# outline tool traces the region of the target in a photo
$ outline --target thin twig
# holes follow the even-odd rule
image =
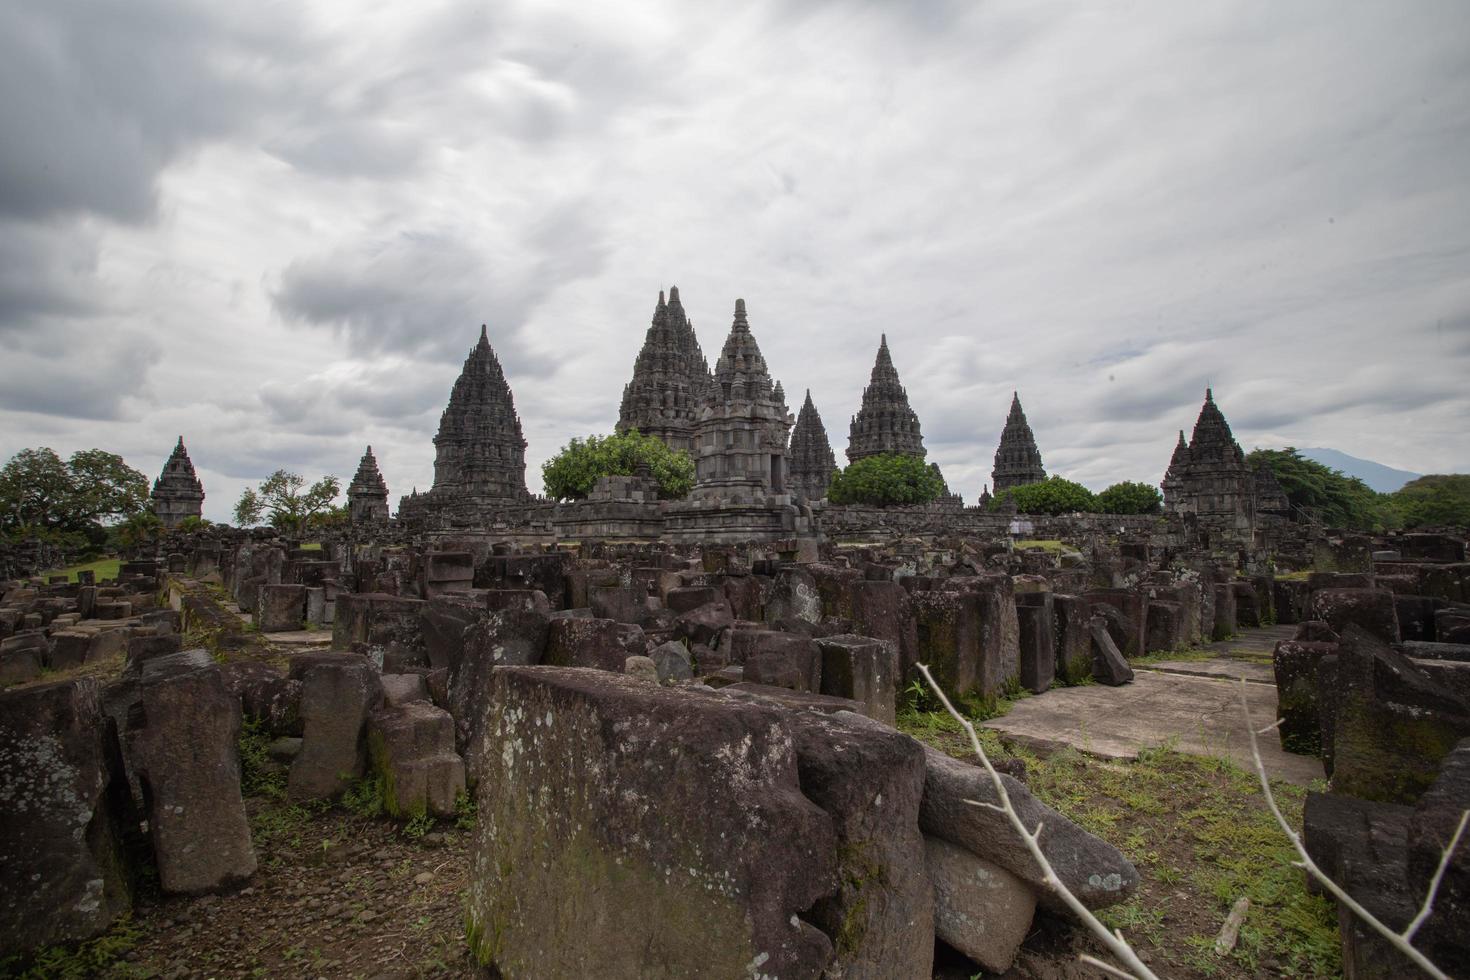
[[[1078,957],[1080,962],[1093,967],[1112,977],[1120,978],[1120,980],[1136,980],[1133,974],[1124,971],[1088,954],[1082,954]]]
[[[1044,882],[1109,950],[1114,956],[1128,967],[1131,973],[1107,966],[1110,975],[1131,980],[1158,980],[1157,976],[1146,966],[1119,932],[1111,933],[1063,883],[1037,842],[1043,825],[1038,824],[1035,832],[1029,831],[1014,808],[1004,782],[984,751],[973,724],[958,712],[932,676],[926,665],[918,663],[917,667],[948,712],[966,731],[973,749],[991,779],[1001,803],[1000,807],[1042,870]],[[1105,966],[1089,957],[1082,958],[1096,965]]]
[[[1422,953],[1412,946],[1407,939],[1379,920],[1320,869],[1308,853],[1300,837],[1290,826],[1279,809],[1269,783],[1247,700],[1246,682],[1242,680],[1241,703],[1256,770],[1268,808],[1300,857],[1299,866],[1316,879],[1341,903],[1435,980],[1449,980],[1448,976]],[[1438,881],[1432,884],[1426,899],[1426,908],[1431,908]]]
[[[1401,934],[1406,941],[1411,939],[1432,912],[1434,900],[1452,855],[1459,843],[1470,820],[1470,810],[1463,812],[1451,840],[1442,853],[1441,859],[1428,888],[1423,905],[1414,919]]]

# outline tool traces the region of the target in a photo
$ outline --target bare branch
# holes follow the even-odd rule
[[[950,715],[960,724],[967,734],[972,748],[990,777],[1006,817],[1025,843],[1052,889],[1093,934],[1099,938],[1113,955],[1133,972],[1121,971],[1088,957],[1082,957],[1093,965],[1105,968],[1110,975],[1135,980],[1158,980],[1120,933],[1114,936],[1062,882],[1037,842],[1041,827],[1039,823],[1034,835],[1029,831],[1012,804],[1004,782],[985,752],[972,723],[957,711],[945,693],[936,682],[926,665],[918,663],[917,668]]]
[[[1255,767],[1265,800],[1271,813],[1301,859],[1298,865],[1318,881],[1343,905],[1429,975],[1437,980],[1449,980],[1448,975],[1408,942],[1405,938],[1379,920],[1320,869],[1307,852],[1301,838],[1290,826],[1282,814],[1272,792],[1251,718],[1247,697],[1246,680],[1241,678],[1241,705],[1250,742]]]
[[[1132,974],[1119,969],[1091,955],[1084,954],[1079,957],[1080,962],[1091,966],[1112,977],[1120,978],[1120,980],[1139,980]]]
[[[1432,912],[1435,899],[1443,877],[1453,853],[1456,849],[1470,820],[1470,810],[1463,812],[1453,836],[1441,855],[1441,859],[1428,887],[1422,907],[1414,919],[1401,934],[1406,941],[1411,939]]]

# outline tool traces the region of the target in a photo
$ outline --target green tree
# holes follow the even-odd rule
[[[1110,486],[1096,495],[1096,510],[1100,513],[1122,515],[1147,515],[1160,513],[1163,498],[1158,488],[1152,485],[1139,482],[1123,481]]]
[[[1019,513],[1055,515],[1066,513],[1087,513],[1098,510],[1096,497],[1084,486],[1057,476],[1043,481],[1007,489],[992,497],[991,510],[1001,509],[1007,499],[1013,500]]]
[[[97,537],[102,525],[114,523],[146,509],[149,485],[145,476],[127,465],[121,456],[97,449],[78,451],[65,463],[53,450],[43,447],[19,451],[0,471],[0,530],[14,534],[24,528]]]
[[[1256,449],[1245,458],[1251,466],[1262,463],[1271,468],[1293,508],[1293,515],[1299,517],[1304,514],[1323,525],[1358,530],[1382,529],[1395,523],[1395,516],[1386,495],[1376,493],[1359,479],[1347,476],[1335,469],[1303,457],[1292,447],[1281,450]]]
[[[919,457],[895,454],[882,454],[864,458],[835,473],[827,491],[827,499],[835,504],[861,504],[879,506],[924,504],[933,501],[945,492],[944,482],[936,467],[927,464]]]
[[[1412,481],[1390,496],[1391,505],[1405,527],[1412,528],[1431,526],[1470,527],[1470,474],[1425,475]]]
[[[543,485],[547,495],[558,500],[584,499],[602,476],[632,476],[642,464],[657,484],[659,496],[664,499],[681,499],[692,490],[695,472],[693,460],[686,452],[672,449],[659,439],[634,430],[609,436],[590,435],[586,439],[574,438],[555,456],[545,462],[542,468]]]
[[[340,493],[339,480],[333,476],[324,476],[308,488],[303,476],[283,470],[277,470],[256,489],[246,488],[236,505],[235,518],[239,526],[254,526],[267,516],[271,526],[289,533],[300,533],[317,524],[330,509]]]
[[[150,511],[142,511],[131,515],[113,528],[113,534],[116,544],[124,548],[135,549],[152,543],[158,540],[164,532],[162,521]]]

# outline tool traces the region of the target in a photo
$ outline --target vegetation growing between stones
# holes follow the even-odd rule
[[[833,504],[859,504],[873,506],[911,505],[930,503],[945,493],[944,481],[935,467],[928,465],[919,457],[894,454],[883,454],[864,458],[834,473],[827,495]]]
[[[241,772],[242,792],[246,795],[258,796],[274,800],[284,799],[286,791],[286,773],[283,767],[273,761],[269,755],[270,736],[260,719],[246,717],[242,723],[238,744]]]
[[[1255,775],[1223,759],[1182,754],[1167,748],[1145,750],[1133,761],[1100,760],[1069,748],[1044,756],[1004,742],[996,731],[979,729],[980,741],[993,761],[1019,760],[1025,767],[1024,781],[1039,799],[1124,852],[1138,867],[1144,883],[1132,901],[1098,913],[1107,926],[1125,929],[1131,940],[1162,973],[1187,970],[1204,976],[1340,976],[1342,969],[1336,910],[1331,901],[1308,892],[1290,843],[1282,836],[1261,799]],[[899,729],[958,758],[972,758],[966,735],[948,714],[909,712],[899,713]],[[1244,894],[1252,902],[1235,949],[1227,958],[1214,954],[1215,937],[1233,902]],[[1273,781],[1273,788],[1288,820],[1299,830],[1306,789]]]
[[[28,957],[11,956],[0,960],[0,976],[13,977],[17,980],[83,980],[105,974],[114,977],[141,977],[149,975],[122,960],[140,941],[144,932],[128,914],[123,914],[104,935],[79,944],[47,947]]]
[[[547,495],[558,500],[583,499],[590,493],[598,480],[605,476],[632,476],[643,466],[657,485],[660,499],[677,499],[687,496],[693,487],[695,471],[693,460],[685,451],[672,449],[659,439],[633,430],[610,436],[589,435],[586,439],[574,438],[555,456],[545,462],[542,469],[544,489]]]

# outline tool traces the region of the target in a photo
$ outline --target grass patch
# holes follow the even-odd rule
[[[300,550],[307,551],[319,551],[323,550],[323,544],[320,542],[309,542],[302,544]]]
[[[1203,648],[1188,648],[1183,650],[1165,651],[1156,652],[1134,657],[1128,660],[1128,664],[1146,666],[1163,662],[1177,661],[1194,662],[1201,662],[1219,658],[1219,653]]]
[[[0,976],[15,977],[21,980],[82,980],[104,974],[116,977],[147,976],[147,972],[121,961],[143,938],[143,929],[134,922],[129,914],[123,914],[104,935],[79,944],[47,947],[25,960],[15,957],[0,959]]]
[[[105,580],[116,580],[119,574],[121,561],[118,557],[100,559],[59,569],[54,569],[39,573],[42,580],[48,580],[52,576],[63,575],[67,576],[67,581],[74,584],[77,580],[77,572],[90,571],[94,573],[95,579],[99,583]]]
[[[1047,539],[1022,539],[1015,542],[1014,546],[1015,550],[1039,549],[1052,553],[1061,553],[1074,550],[1064,545],[1061,540]]]

